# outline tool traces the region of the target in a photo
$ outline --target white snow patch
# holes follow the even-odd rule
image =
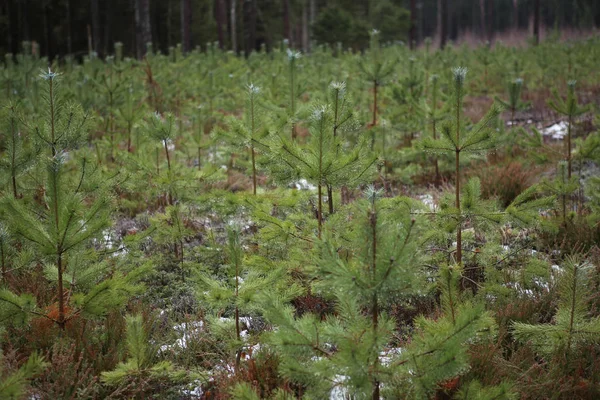
[[[568,125],[565,121],[561,121],[550,126],[543,129],[542,131],[542,135],[547,136],[551,136],[551,138],[557,140],[561,140],[567,135],[568,131]]]
[[[394,358],[399,355],[403,352],[403,348],[397,347],[399,348],[392,348],[384,350],[380,352],[380,361],[383,366],[389,366]]]
[[[333,382],[334,386],[330,392],[329,400],[345,400],[350,398],[350,394],[343,383],[349,379],[346,375],[335,375]]]
[[[297,189],[298,190],[308,190],[312,191],[317,190],[316,186],[310,183],[305,179],[304,178],[293,182],[288,185],[288,187]]]
[[[432,195],[430,194],[426,194],[422,195],[419,195],[417,198],[426,206],[432,211],[435,211],[436,207],[436,204]]]

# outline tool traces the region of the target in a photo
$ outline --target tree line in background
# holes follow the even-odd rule
[[[263,46],[269,49],[287,38],[292,46],[308,52],[313,42],[363,49],[368,46],[370,29],[380,29],[382,41],[406,40],[412,45],[419,44],[427,37],[439,36],[441,48],[450,40],[455,40],[470,31],[483,40],[492,41],[496,33],[511,30],[530,30],[538,41],[541,26],[558,31],[565,28],[589,29],[600,26],[600,2],[592,0],[367,0],[359,2],[347,0],[37,0],[2,0],[0,6],[0,52],[16,54],[23,41],[37,42],[40,55],[52,58],[69,54],[80,57],[93,51],[100,56],[112,53],[114,42],[123,42],[125,54],[140,57],[145,54],[148,43],[152,43],[154,49],[164,52],[180,43],[185,52],[214,41],[222,48],[246,54]]]

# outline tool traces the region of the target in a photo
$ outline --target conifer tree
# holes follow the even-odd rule
[[[50,70],[40,75],[46,83],[46,92],[44,96],[46,107],[45,118],[31,128],[41,144],[46,148],[47,154],[41,161],[47,172],[45,183],[47,196],[42,206],[21,202],[11,196],[2,198],[3,217],[11,231],[26,242],[46,265],[47,273],[56,282],[55,293],[57,316],[50,316],[40,312],[33,296],[27,293],[18,295],[5,288],[0,293],[0,312],[4,323],[23,323],[34,315],[41,315],[57,324],[63,331],[68,320],[80,315],[101,316],[109,309],[122,305],[130,294],[139,289],[134,283],[136,273],[123,277],[121,273],[99,283],[90,281],[90,276],[98,279],[98,263],[93,259],[80,257],[88,242],[109,225],[109,214],[111,210],[111,200],[105,186],[98,179],[97,169],[86,155],[77,160],[79,166],[77,176],[69,174],[66,158],[74,152],[87,133],[87,117],[77,105],[66,103],[58,90],[59,74]]]
[[[579,105],[575,91],[576,81],[571,79],[568,83],[568,90],[566,99],[563,100],[554,89],[554,98],[548,101],[548,105],[555,111],[560,114],[564,115],[568,118],[567,133],[565,144],[565,152],[564,159],[567,163],[567,178],[571,180],[572,170],[572,128],[574,119],[588,111],[589,107]]]
[[[569,177],[568,170],[568,163],[564,161],[558,162],[557,173],[555,179],[551,181],[547,180],[541,181],[542,189],[544,189],[553,195],[560,199],[560,214],[563,224],[566,224],[568,215],[567,211],[568,209],[568,199],[579,187],[579,183],[577,177]]]
[[[163,390],[165,383],[174,384],[184,384],[200,378],[200,374],[189,372],[179,368],[169,361],[156,361],[155,351],[149,344],[148,333],[144,325],[141,315],[128,315],[126,319],[126,347],[128,356],[127,360],[118,364],[114,370],[102,372],[101,380],[104,384],[121,389],[116,392],[137,398],[146,398],[146,394],[154,394]]]
[[[230,224],[227,228],[227,243],[226,247],[227,261],[216,277],[207,272],[201,272],[197,274],[198,290],[198,297],[219,317],[232,310],[235,327],[235,335],[231,345],[235,350],[236,370],[239,369],[243,343],[242,338],[241,313],[245,314],[255,312],[260,309],[258,298],[261,293],[272,292],[277,293],[277,278],[280,277],[281,270],[276,268],[269,271],[256,267],[261,264],[270,264],[266,259],[246,257],[241,240],[241,228],[236,224]],[[287,291],[297,293],[294,284],[279,293]]]
[[[10,104],[3,108],[0,118],[4,124],[5,139],[5,156],[0,161],[0,171],[6,172],[2,175],[10,180],[9,184],[14,198],[21,198],[22,194],[19,191],[18,179],[33,163],[35,156],[35,151],[30,144],[26,142],[24,134],[20,129],[21,124],[17,109],[15,104]]]
[[[515,115],[516,111],[526,106],[528,104],[521,101],[521,97],[523,85],[523,78],[517,78],[510,81],[508,85],[508,100],[506,101],[501,100],[498,96],[495,97],[496,101],[503,105],[506,109],[510,110],[511,114],[511,118],[510,120],[514,127],[515,124]]]
[[[282,355],[280,369],[281,373],[293,381],[304,385],[308,397],[325,398],[332,390],[359,398],[379,399],[382,395],[386,397],[384,387],[394,380],[390,366],[381,360],[381,354],[392,338],[393,322],[386,314],[384,305],[392,299],[404,301],[427,286],[415,266],[418,262],[417,238],[414,234],[414,224],[404,199],[379,199],[381,192],[369,187],[366,193],[368,200],[355,202],[350,208],[336,214],[337,221],[330,222],[340,228],[337,232],[327,230],[322,241],[317,243],[314,265],[311,269],[311,275],[315,280],[314,289],[316,293],[333,298],[336,304],[336,314],[320,316],[310,313],[295,317],[292,309],[276,296],[268,295],[264,301],[265,317],[276,327],[265,339]]]
[[[370,124],[371,128],[377,126],[378,98],[378,88],[385,83],[385,80],[394,72],[394,64],[393,60],[386,59],[380,47],[379,38],[380,32],[374,28],[370,33],[370,44],[368,56],[362,59],[358,66],[364,75],[364,79],[372,84],[373,98],[373,103],[372,120]]]
[[[417,318],[415,322],[416,333],[410,343],[397,360],[391,362],[396,365],[397,383],[398,392],[409,398],[428,398],[432,396],[440,383],[465,373],[468,368],[469,362],[467,349],[469,345],[490,337],[495,333],[496,324],[490,312],[485,311],[483,304],[474,302],[468,299],[459,291],[459,283],[462,273],[462,268],[458,265],[441,268],[438,279],[442,316],[436,320],[428,319],[423,316]]]
[[[600,339],[600,317],[588,317],[588,308],[587,301],[591,293],[591,286],[589,282],[594,269],[592,265],[576,257],[570,257],[565,260],[562,274],[558,280],[559,296],[558,309],[552,323],[538,324],[528,324],[514,321],[513,328],[513,333],[518,341],[525,343],[530,343],[538,354],[548,357],[553,356],[558,356],[557,362],[566,362],[565,368],[572,368],[573,357],[577,351],[581,351],[586,343],[598,343]]]
[[[303,178],[316,185],[318,190],[317,205],[318,236],[321,237],[323,218],[322,188],[330,185],[334,186],[356,184],[368,178],[376,159],[368,154],[362,141],[352,148],[345,148],[341,137],[334,133],[334,116],[330,105],[315,105],[309,120],[309,130],[311,134],[305,147],[281,138],[276,152],[272,154],[272,171],[278,179],[287,182]]]
[[[499,115],[502,109],[498,105],[494,104],[483,118],[470,129],[466,128],[467,123],[462,114],[463,99],[465,95],[465,82],[467,69],[463,67],[453,68],[453,77],[451,105],[452,112],[449,121],[445,122],[441,128],[439,139],[425,138],[420,145],[427,151],[438,153],[453,152],[455,156],[455,206],[458,223],[456,234],[457,249],[456,258],[458,264],[462,264],[462,226],[460,188],[461,175],[460,171],[461,153],[482,153],[493,149],[495,145],[494,140],[494,133],[490,126]]]
[[[442,119],[438,112],[439,90],[439,76],[435,74],[430,77],[431,85],[431,105],[429,106],[428,115],[431,125],[432,137],[433,141],[438,139],[437,123]],[[433,158],[435,174],[435,179],[436,185],[441,185],[441,176],[439,170],[439,161],[437,155],[434,155]]]
[[[264,123],[264,119],[260,104],[260,95],[261,89],[257,86],[253,84],[248,84],[247,91],[246,112],[243,121],[233,117],[228,118],[226,122],[229,128],[225,131],[219,131],[228,141],[237,146],[242,146],[248,149],[250,153],[252,168],[253,194],[256,195],[257,189],[256,148],[266,146],[262,141],[270,133]]]
[[[157,112],[156,111],[153,115],[146,119],[146,131],[150,138],[159,141],[164,150],[166,161],[167,159],[167,173],[169,182],[173,182],[173,171],[171,163],[171,156],[169,147],[174,141],[176,133],[175,130],[175,116],[171,113],[165,113],[164,116]],[[173,185],[169,185],[167,194],[168,198],[168,205],[174,205],[174,189]]]
[[[288,48],[287,51],[287,56],[289,64],[290,96],[290,109],[289,113],[291,117],[292,129],[292,135],[291,137],[292,141],[296,140],[297,135],[296,128],[296,118],[297,108],[296,101],[300,94],[299,91],[299,84],[297,81],[297,61],[301,58],[302,54],[301,52],[292,50]]]
[[[45,370],[48,365],[43,358],[34,352],[29,357],[25,363],[16,371],[0,378],[0,398],[9,400],[21,399],[26,394],[25,387],[30,380]]]

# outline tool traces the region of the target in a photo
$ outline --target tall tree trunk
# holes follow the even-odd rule
[[[51,40],[52,30],[51,26],[49,22],[49,15],[50,2],[46,0],[43,4],[43,21],[44,37],[45,53],[48,58],[48,60],[52,60]]]
[[[494,15],[495,15],[494,11],[495,7],[494,0],[488,0],[488,11],[487,15],[488,19],[488,24],[487,28],[488,28],[487,37],[490,47],[491,45],[494,34]]]
[[[485,4],[485,0],[479,0],[479,4],[480,22],[480,32],[481,36],[479,37],[485,37],[483,36],[487,34],[486,26],[486,19]]]
[[[192,4],[191,0],[181,0],[180,7],[181,29],[181,36],[182,48],[184,53],[191,51],[191,34],[192,12]]]
[[[230,17],[231,39],[231,43],[232,49],[235,54],[237,54],[238,49],[237,42],[237,38],[236,17],[237,19],[236,12],[236,6],[237,0],[231,0],[230,13]]]
[[[12,17],[11,12],[12,8],[11,4],[12,0],[5,0],[5,7],[7,27],[7,32],[8,32],[7,36],[8,52],[10,52],[14,54],[13,43],[15,43],[15,41],[13,37],[14,33],[15,33],[12,27]]]
[[[290,48],[292,45],[291,29],[290,18],[290,0],[283,0],[283,25],[284,31],[283,35],[286,40],[287,38]]]
[[[302,47],[304,52],[307,53],[309,49],[309,33],[308,10],[308,6],[307,4],[308,0],[304,0],[303,2],[302,11]]]
[[[91,16],[92,36],[93,48],[97,55],[100,55],[101,45],[100,35],[101,35],[100,13],[99,4],[99,0],[91,0],[90,8]]]
[[[440,4],[439,13],[440,13],[439,18],[441,26],[440,27],[440,48],[443,49],[446,45],[448,33],[448,10],[449,12],[448,4],[448,0],[439,0],[439,6]]]
[[[224,49],[225,45],[225,38],[227,21],[226,14],[226,10],[224,0],[215,0],[215,4],[214,13],[217,29],[218,41],[220,49]]]
[[[513,17],[512,26],[514,30],[518,30],[519,28],[519,23],[518,4],[518,0],[514,0],[512,1],[513,7]]]
[[[244,26],[244,50],[246,58],[255,49],[256,45],[256,25],[257,15],[256,0],[245,0],[243,4]]]
[[[541,1],[539,0],[534,0],[534,20],[533,33],[536,46],[538,43],[539,45],[540,39],[540,17]]]
[[[137,57],[141,58],[145,55],[147,43],[152,43],[152,37],[150,19],[150,7],[149,0],[135,0],[135,11],[136,33],[136,39]]]
[[[416,0],[410,0],[410,17],[409,40],[409,45],[411,50],[414,50],[416,43],[417,20],[417,13]]]
[[[103,54],[107,55],[114,52],[114,48],[112,40],[112,33],[111,29],[112,25],[112,20],[109,15],[109,11],[113,9],[112,0],[106,0],[104,3],[105,6],[103,16],[104,17],[103,22],[104,29],[103,48]]]

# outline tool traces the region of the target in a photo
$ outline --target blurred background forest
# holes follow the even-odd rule
[[[101,57],[112,52],[114,42],[123,42],[125,55],[140,57],[146,52],[146,43],[152,43],[155,50],[167,52],[170,47],[181,43],[185,52],[217,41],[220,47],[247,54],[264,46],[268,49],[287,38],[293,46],[308,52],[312,43],[340,44],[345,48],[364,49],[368,44],[368,31],[373,28],[380,29],[383,41],[401,40],[418,45],[427,37],[436,38],[436,45],[444,46],[447,41],[471,40],[479,42],[509,35],[515,39],[536,36],[535,32],[547,35],[588,32],[600,26],[600,0],[298,0],[2,0],[0,7],[0,51],[5,54],[19,52],[23,41],[37,42],[40,54],[51,59],[71,54],[80,57],[94,51]]]

